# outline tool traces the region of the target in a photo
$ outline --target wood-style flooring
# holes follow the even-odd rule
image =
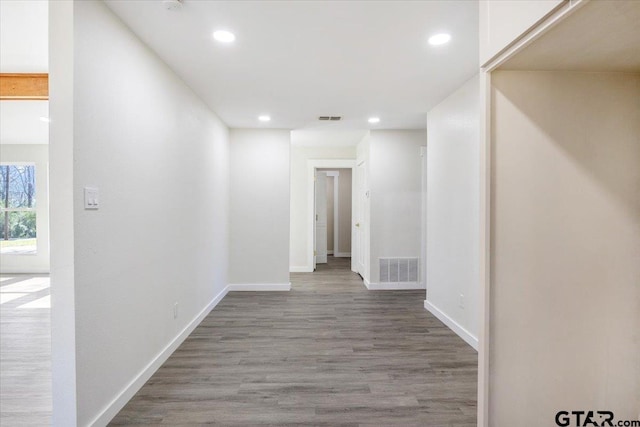
[[[50,316],[49,299],[50,289],[48,276],[38,275],[1,275],[0,280],[0,426],[47,426],[51,424],[51,361]]]
[[[288,292],[236,292],[228,294],[114,419],[110,425],[194,426],[201,425],[245,426],[294,426],[476,426],[477,353],[423,308],[424,291],[366,291],[359,276],[348,270],[349,259],[331,258],[329,265],[320,265],[317,272],[291,274],[292,290]]]

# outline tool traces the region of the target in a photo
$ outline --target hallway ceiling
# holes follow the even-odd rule
[[[426,112],[453,90],[476,73],[478,68],[478,5],[476,1],[219,1],[185,0],[179,10],[168,11],[161,0],[106,0],[107,5],[178,73],[230,127],[308,129],[356,129],[425,128]],[[213,40],[212,33],[221,29],[232,31],[236,37],[235,43],[224,45]],[[451,42],[442,46],[432,46],[427,43],[428,36],[443,32],[451,33]],[[344,118],[339,122],[318,122],[319,115],[338,115]],[[273,120],[265,124],[256,119],[261,114],[269,114]],[[381,117],[380,123],[373,125],[366,122],[369,116]]]

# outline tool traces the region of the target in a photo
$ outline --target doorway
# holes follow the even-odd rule
[[[357,248],[352,245],[355,231],[354,212],[357,208],[355,194],[355,175],[352,171],[356,168],[355,160],[343,160],[328,159],[324,160],[309,160],[307,164],[308,172],[308,200],[307,198],[309,216],[307,221],[309,257],[308,263],[311,267],[310,271],[315,271],[317,265],[326,263],[324,255],[336,258],[350,258],[357,255]],[[316,218],[320,219],[320,226],[322,230],[318,232]],[[331,212],[327,211],[327,199],[330,199]],[[350,269],[356,272],[353,262],[348,263]],[[318,185],[318,173],[322,182]],[[322,252],[318,260],[318,248]],[[331,223],[331,229],[328,224],[323,224],[323,222]],[[331,230],[331,237],[327,236]],[[334,254],[329,254],[330,249]],[[331,194],[327,195],[328,190]]]
[[[351,168],[317,168],[314,191],[315,207],[315,230],[316,240],[315,244],[316,264],[326,264],[330,258],[345,258],[349,259],[346,265],[350,263],[352,243],[352,237],[351,228],[355,225],[352,216],[352,199],[353,194],[352,187],[353,177]]]

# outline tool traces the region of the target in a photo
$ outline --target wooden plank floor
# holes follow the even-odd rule
[[[50,292],[49,279],[47,275],[1,275],[0,280],[0,426],[48,426],[51,422],[51,353],[49,296]]]
[[[321,266],[316,273],[291,274],[292,288],[291,292],[233,292],[223,300],[114,419],[110,425],[153,425],[180,426],[211,425],[237,426],[270,425],[357,426],[476,426],[477,353],[423,308],[424,291],[366,291],[359,276],[348,270],[348,259],[331,259],[330,264]]]

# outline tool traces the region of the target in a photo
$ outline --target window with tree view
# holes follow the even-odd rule
[[[36,200],[35,165],[12,165],[2,164],[0,170],[0,254],[35,254],[37,250],[36,239]]]

